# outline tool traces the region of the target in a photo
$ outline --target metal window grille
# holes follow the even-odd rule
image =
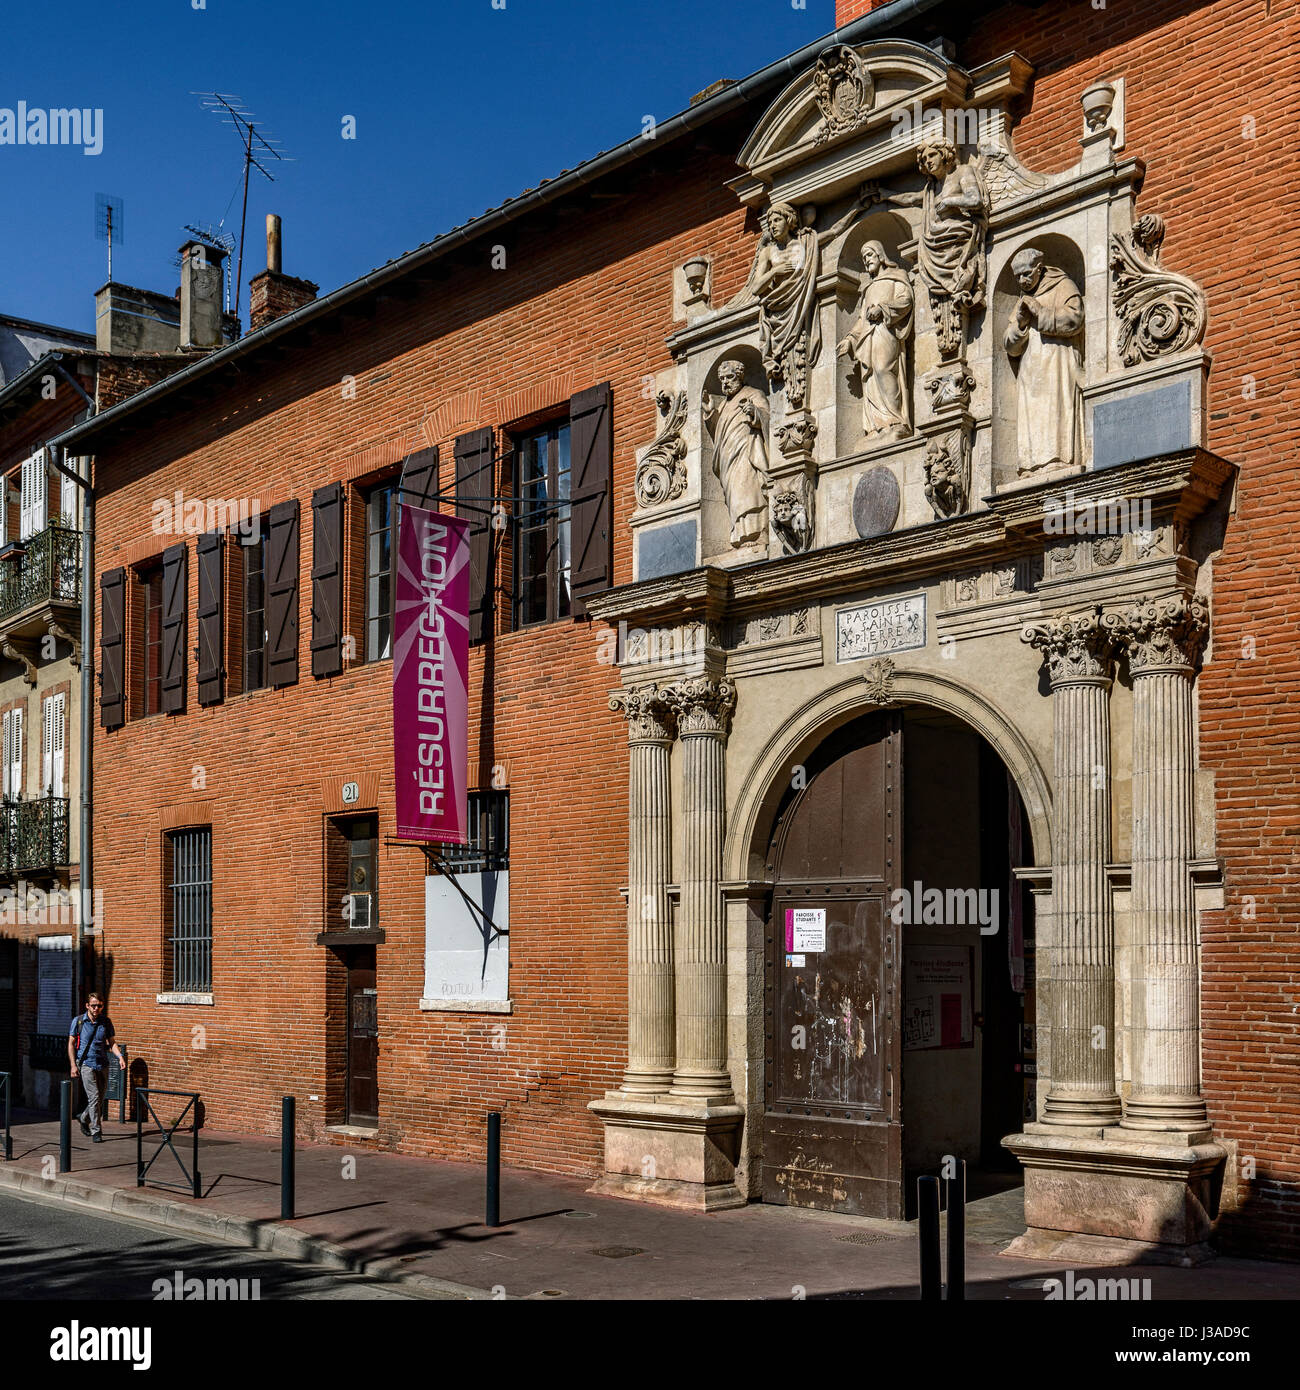
[[[172,880],[168,886],[171,906],[171,987],[174,991],[207,993],[211,991],[211,959],[212,937],[211,897],[211,828],[204,827],[174,831],[169,835]]]
[[[509,853],[508,791],[489,791],[468,792],[468,842],[465,846],[449,845],[440,847],[442,861],[456,871],[465,873],[503,871],[508,869]]]

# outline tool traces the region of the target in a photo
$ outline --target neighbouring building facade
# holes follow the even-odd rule
[[[710,1211],[758,1200],[901,1218],[916,1176],[958,1156],[980,1173],[1024,1172],[1027,1230],[1011,1254],[1196,1262],[1218,1247],[1294,1257],[1300,1246],[1294,751],[1297,671],[1290,545],[1297,412],[1286,293],[1297,240],[1275,198],[1293,170],[1290,67],[1260,63],[1237,110],[1227,77],[1295,21],[1172,0],[1127,12],[922,3],[842,6],[827,41],[703,96],[684,114],[320,299],[268,292],[261,327],[56,441],[94,462],[99,708],[94,757],[96,881],[105,901],[99,966],[142,1082],[200,1092],[211,1125],[271,1131],[290,1091],[306,1135],[460,1159],[480,1152],[484,1112],[504,1112],[506,1161],[593,1176],[600,1191]],[[470,844],[439,853],[395,837],[391,713],[394,539],[402,504],[453,508],[471,522]]]
[[[110,281],[95,293],[96,333],[92,336],[0,316],[0,726],[0,1070],[11,1074],[13,1102],[44,1110],[58,1105],[58,1083],[67,1073],[67,1026],[77,1008],[78,964],[84,983],[87,949],[98,928],[86,865],[81,836],[82,778],[84,494],[89,460],[57,452],[49,443],[65,429],[194,361],[233,333],[233,323],[221,323],[220,251],[193,257],[194,242],[182,248],[181,288],[171,297]],[[204,302],[211,307],[206,319],[194,309]]]

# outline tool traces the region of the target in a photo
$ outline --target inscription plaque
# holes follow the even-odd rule
[[[865,658],[893,652],[924,647],[926,642],[926,595],[921,594],[838,610],[836,616],[836,663]]]

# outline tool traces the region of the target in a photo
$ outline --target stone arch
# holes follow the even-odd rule
[[[869,698],[863,675],[844,680],[807,701],[777,728],[744,778],[734,802],[724,852],[724,878],[733,881],[765,879],[765,857],[779,804],[793,770],[834,730],[878,706]],[[962,720],[980,734],[997,753],[1013,777],[1026,811],[1034,866],[1044,867],[1052,864],[1051,795],[1048,779],[1033,749],[1011,719],[991,701],[944,676],[927,672],[894,670],[890,705],[921,704],[942,710]]]

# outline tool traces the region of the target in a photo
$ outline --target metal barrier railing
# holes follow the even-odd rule
[[[164,1149],[170,1149],[179,1166],[194,1197],[199,1199],[202,1195],[199,1165],[199,1133],[200,1121],[198,1111],[199,1093],[136,1087],[137,1161],[136,1187],[144,1186],[146,1174]],[[149,1096],[189,1097],[187,1103],[171,1126],[164,1125],[154,1109]],[[158,1127],[150,1135],[161,1134],[162,1140],[146,1164],[144,1160],[143,1144],[144,1136],[144,1113],[147,1109],[149,1116]],[[192,1133],[192,1167],[188,1169],[172,1141],[172,1136],[179,1132]],[[182,1123],[192,1109],[193,1113],[190,1125],[182,1132]],[[155,1178],[155,1185],[175,1188],[178,1184],[162,1182]]]

